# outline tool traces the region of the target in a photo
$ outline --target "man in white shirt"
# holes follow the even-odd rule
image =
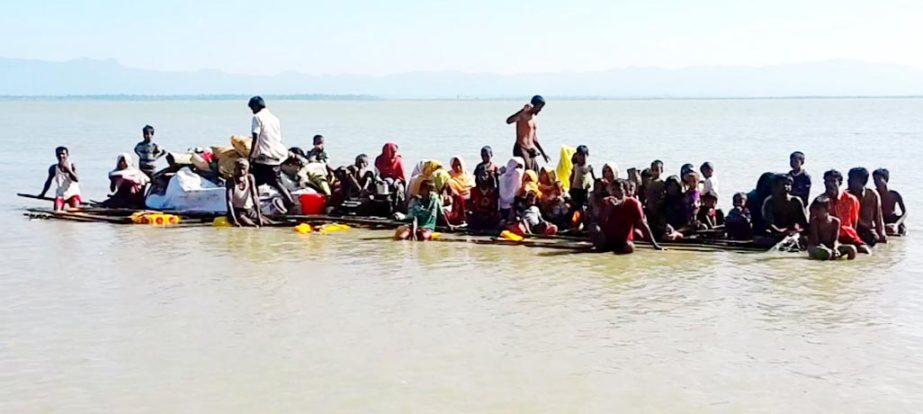
[[[250,160],[252,166],[251,171],[254,176],[257,185],[267,184],[275,188],[283,197],[286,208],[290,208],[293,204],[292,196],[282,183],[281,176],[281,164],[288,156],[288,150],[282,143],[280,120],[268,110],[263,99],[258,96],[250,98],[248,105],[254,114],[251,127],[252,137]]]

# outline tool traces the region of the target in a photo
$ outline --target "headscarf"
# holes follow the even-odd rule
[[[466,170],[464,161],[460,157],[456,156],[450,160],[450,172],[449,170],[450,179],[448,183],[453,190],[465,198],[470,197],[470,189],[474,187],[475,184],[473,176]],[[457,160],[461,167],[461,172],[455,172],[454,165]]]
[[[441,192],[445,184],[445,181],[439,182],[434,175],[435,172],[442,169],[442,164],[435,160],[430,160],[419,163],[418,167],[420,168],[419,174],[416,174],[411,183],[409,189],[409,195],[416,195],[420,193],[420,187],[423,181],[429,178],[433,179],[437,192]],[[446,177],[441,177],[439,178],[443,179]]]
[[[562,145],[560,153],[560,158],[555,171],[556,175],[561,181],[564,187],[565,192],[569,191],[570,187],[570,182],[569,178],[573,169],[572,158],[576,150],[573,147]]]
[[[116,166],[109,174],[110,179],[118,180],[117,185],[121,185],[122,183],[127,181],[137,186],[143,186],[150,182],[149,177],[139,169],[134,166],[132,158],[128,153],[123,153],[117,156]],[[126,164],[126,168],[120,169],[119,164],[124,160]]]
[[[397,144],[390,142],[383,144],[382,152],[375,160],[375,166],[382,178],[398,179],[406,182],[406,176],[401,155],[398,152],[398,148]]]
[[[557,180],[554,171],[546,167],[541,167],[538,177],[538,187],[541,193],[545,197],[549,197],[553,192],[555,188],[555,183]]]
[[[619,176],[619,170],[617,164],[614,162],[608,162],[604,164],[603,169],[601,172],[601,178],[605,179],[605,174],[604,172],[607,167],[612,170],[614,179],[618,180]]]
[[[528,170],[524,172],[522,180],[522,187],[520,191],[520,197],[530,192],[535,192],[538,200],[541,200],[543,196],[542,192],[539,187],[538,182],[538,176],[534,170]]]
[[[524,174],[524,169],[525,161],[520,157],[513,157],[507,162],[506,171],[500,176],[499,183],[499,202],[498,204],[500,209],[507,209],[512,208],[515,198],[519,193],[521,188]]]

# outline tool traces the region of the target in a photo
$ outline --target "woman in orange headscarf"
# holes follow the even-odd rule
[[[448,183],[452,190],[466,199],[470,198],[471,190],[475,186],[474,177],[466,170],[464,162],[460,157],[456,156],[451,158],[450,163],[450,179]]]

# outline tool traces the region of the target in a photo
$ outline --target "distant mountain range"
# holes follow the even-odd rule
[[[125,67],[114,60],[81,59],[63,62],[0,58],[0,96],[172,95],[296,95],[302,98],[384,98],[491,99],[529,96],[536,93],[557,97],[608,98],[680,98],[854,96],[900,96],[923,95],[923,70],[905,66],[844,61],[835,61],[755,67],[694,67],[678,69],[648,68],[641,67],[589,72],[542,73],[515,75],[451,72],[418,72],[381,76],[351,75],[308,75],[295,72],[285,72],[272,76],[239,75],[213,70],[186,72],[157,71]]]

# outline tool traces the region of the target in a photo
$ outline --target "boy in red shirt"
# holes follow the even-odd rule
[[[825,195],[830,198],[832,205],[830,213],[841,221],[840,228],[839,241],[844,244],[854,245],[859,253],[870,254],[871,250],[862,240],[857,233],[856,226],[859,218],[860,204],[859,200],[854,196],[840,189],[843,181],[843,176],[838,170],[831,170],[824,173]]]
[[[627,196],[629,182],[623,179],[619,179],[610,184],[609,189],[611,196],[606,198],[603,203],[603,210],[601,216],[600,231],[596,232],[593,240],[594,246],[598,251],[612,251],[618,254],[629,254],[634,252],[634,238],[635,228],[639,229],[644,237],[658,250],[664,250],[655,240],[645,219],[641,203],[635,198]]]

